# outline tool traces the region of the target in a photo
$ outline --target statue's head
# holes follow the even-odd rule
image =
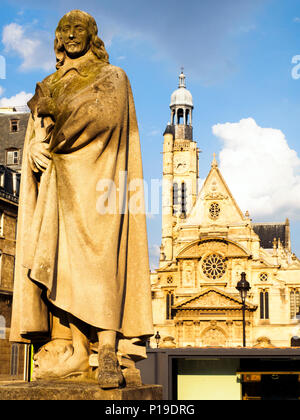
[[[90,49],[98,59],[107,63],[109,58],[104,46],[103,42],[98,36],[98,28],[94,18],[87,13],[79,10],[73,10],[65,15],[60,21],[56,30],[55,46],[55,50],[57,61],[57,68],[61,67],[64,63],[66,56],[73,58],[77,58],[86,54]]]

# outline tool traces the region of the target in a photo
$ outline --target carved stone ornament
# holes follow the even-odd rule
[[[194,263],[191,261],[185,261],[183,262],[182,271],[183,269],[182,276],[182,282],[184,287],[190,287],[194,286],[194,271],[195,273],[194,267]]]
[[[224,200],[228,199],[228,195],[222,194],[223,193],[213,192],[209,192],[211,193],[207,193],[204,197],[204,199],[208,201],[209,200]]]
[[[275,347],[272,343],[270,339],[267,337],[259,337],[257,340],[256,344],[253,346],[256,348],[273,348]]]
[[[222,347],[226,346],[226,340],[227,342],[226,336],[223,330],[216,327],[214,327],[207,330],[203,333],[201,337],[202,343],[203,346],[212,347]]]
[[[233,242],[221,238],[219,239],[211,239],[195,242],[189,245],[180,251],[177,258],[187,259],[189,258],[193,259],[198,258],[198,259],[205,258],[209,254],[219,254],[225,257],[239,257],[243,258],[245,257],[249,258],[249,253],[239,245]]]

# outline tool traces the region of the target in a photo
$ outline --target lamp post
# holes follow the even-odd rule
[[[237,287],[235,288],[239,291],[242,301],[243,323],[243,347],[246,347],[246,334],[245,315],[246,304],[245,306],[248,291],[251,289],[249,282],[246,279],[246,273],[241,273],[241,280],[237,283]]]
[[[156,344],[157,344],[157,348],[159,348],[159,344],[161,339],[161,337],[158,331],[157,332],[155,336]]]

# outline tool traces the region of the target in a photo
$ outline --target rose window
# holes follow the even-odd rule
[[[221,209],[218,203],[212,203],[209,209],[210,217],[215,220],[216,219],[219,217],[221,210]]]
[[[205,258],[202,265],[202,269],[204,274],[209,278],[214,280],[219,279],[223,277],[226,271],[226,263],[224,258],[217,254],[212,254]]]

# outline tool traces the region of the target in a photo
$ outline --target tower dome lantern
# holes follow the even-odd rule
[[[186,88],[185,80],[186,78],[183,72],[183,69],[179,77],[179,88]]]
[[[191,93],[186,87],[186,77],[182,70],[179,76],[179,85],[178,89],[173,92],[171,96],[170,109],[171,107],[171,126],[173,126],[173,130],[175,133],[175,139],[178,138],[190,140],[193,140],[192,115],[194,107],[193,104],[193,98]]]

